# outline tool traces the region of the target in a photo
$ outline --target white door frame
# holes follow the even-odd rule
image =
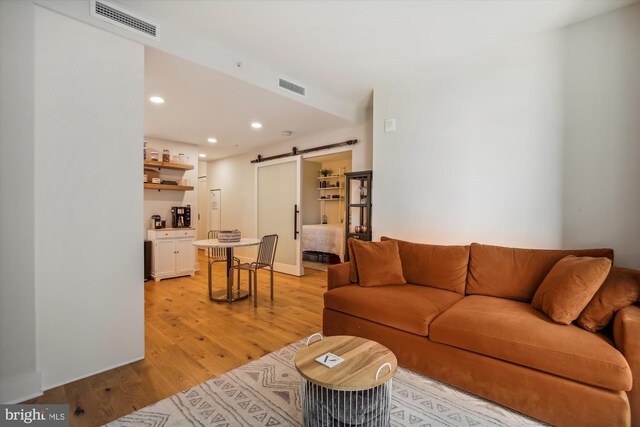
[[[202,239],[206,239],[208,232],[210,228],[209,218],[210,216],[209,205],[208,201],[202,204],[200,202],[204,200],[209,200],[209,191],[207,187],[207,176],[203,176],[198,178],[197,196],[198,202],[198,213],[197,211],[198,219],[197,236],[198,240]],[[201,185],[203,183],[205,184],[205,188],[201,192]]]
[[[304,275],[304,270],[302,264],[301,239],[302,233],[301,234],[302,227],[301,220],[302,216],[301,195],[301,189],[302,185],[301,178],[302,156],[298,155],[279,159],[256,163],[254,171],[255,177],[255,216],[254,220],[256,236],[259,238],[258,221],[259,210],[258,201],[259,196],[258,177],[258,168],[268,166],[286,163],[295,162],[297,171],[296,194],[296,204],[298,208],[297,219],[297,226],[296,230],[298,233],[295,239],[296,245],[296,253],[297,265],[293,266],[291,265],[274,262],[274,270],[283,273],[298,276]]]

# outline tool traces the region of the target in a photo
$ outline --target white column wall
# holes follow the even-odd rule
[[[40,7],[35,9],[35,206],[36,252],[35,256],[38,358],[43,390],[142,358],[144,354],[143,244],[140,235],[140,220],[143,214],[142,168],[144,84],[144,57],[143,46]]]
[[[0,1],[0,200],[0,304],[0,403],[13,403],[40,394],[40,377],[36,365],[36,337],[34,243],[34,127],[34,96],[33,89],[34,67],[34,8],[30,1]]]

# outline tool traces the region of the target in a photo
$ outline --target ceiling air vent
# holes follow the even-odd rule
[[[301,86],[286,80],[282,78],[279,78],[279,87],[284,89],[295,93],[302,96],[306,96],[306,90],[305,88]]]
[[[91,15],[110,23],[126,29],[133,30],[137,33],[155,39],[159,39],[159,30],[157,25],[148,19],[137,15],[115,4],[100,0],[91,0],[90,4],[91,10]]]

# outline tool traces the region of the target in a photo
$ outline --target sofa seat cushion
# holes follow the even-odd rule
[[[462,296],[454,292],[412,284],[370,287],[364,287],[353,285],[332,289],[324,294],[324,307],[330,309],[348,314],[418,335],[428,336],[430,322],[437,316],[449,307],[462,298]]]
[[[471,351],[584,383],[616,391],[627,391],[631,389],[632,375],[628,364],[623,356],[604,335],[589,332],[575,325],[561,325],[554,322],[544,314],[532,308],[530,304],[511,300],[482,296],[468,296],[448,309],[431,323],[429,337],[432,341]]]

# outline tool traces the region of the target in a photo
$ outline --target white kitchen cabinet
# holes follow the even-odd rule
[[[188,239],[182,238],[176,239],[176,275],[191,275],[194,273],[195,253],[196,249],[193,245],[194,238],[192,237]]]
[[[148,230],[148,240],[152,240],[152,268],[151,275],[156,282],[162,279],[195,274],[196,248],[192,245],[195,238],[195,229],[188,229],[168,229]]]

